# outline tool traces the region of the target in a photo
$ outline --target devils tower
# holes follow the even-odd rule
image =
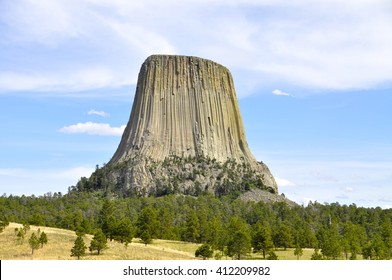
[[[108,180],[115,189],[119,188],[126,192],[141,195],[153,195],[171,193],[197,194],[202,193],[226,194],[232,191],[243,192],[252,188],[262,189],[277,194],[277,185],[267,166],[261,162],[257,162],[248,147],[231,74],[227,68],[210,60],[188,56],[152,55],[145,60],[140,69],[135,96],[130,117],[117,150],[108,164]]]

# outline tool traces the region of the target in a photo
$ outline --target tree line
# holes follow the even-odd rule
[[[324,204],[313,202],[306,206],[289,206],[283,202],[267,203],[244,202],[229,196],[216,197],[211,195],[204,195],[196,197],[183,195],[170,195],[159,197],[138,197],[134,196],[126,198],[113,197],[105,192],[90,192],[70,191],[64,195],[60,193],[49,193],[42,196],[8,196],[4,195],[0,197],[0,217],[7,221],[62,228],[76,231],[78,235],[102,233],[107,240],[116,240],[127,245],[135,237],[139,238],[147,245],[156,239],[179,240],[205,244],[203,248],[199,248],[198,256],[205,258],[213,257],[218,258],[226,256],[236,259],[247,258],[251,252],[259,254],[261,258],[276,259],[275,249],[295,248],[295,253],[299,259],[302,254],[302,248],[314,248],[313,259],[355,259],[361,257],[365,259],[390,259],[392,255],[392,209],[370,208],[359,207],[355,205],[342,205],[338,203]]]

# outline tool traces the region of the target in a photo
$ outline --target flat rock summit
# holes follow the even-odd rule
[[[248,146],[231,73],[227,68],[210,60],[189,56],[165,55],[152,55],[145,60],[140,69],[131,115],[117,150],[107,165],[107,178],[113,187],[127,193],[142,195],[161,195],[171,193],[181,193],[195,195],[201,193],[228,194],[232,192],[241,193],[254,188],[265,190],[271,193],[278,193],[277,185],[267,166],[254,158]]]

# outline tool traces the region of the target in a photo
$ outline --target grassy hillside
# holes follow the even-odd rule
[[[32,259],[61,260],[76,259],[70,256],[70,252],[76,238],[76,234],[72,231],[54,228],[31,226],[26,235],[23,244],[19,245],[13,229],[22,227],[21,224],[11,223],[0,235],[0,259],[7,260],[28,260]],[[198,246],[197,244],[175,241],[154,240],[154,244],[145,246],[136,239],[126,248],[125,245],[118,242],[108,242],[108,249],[103,251],[102,255],[92,255],[88,252],[82,259],[95,260],[122,260],[126,259],[143,260],[166,260],[189,259],[194,259],[194,253]],[[44,247],[34,251],[32,256],[31,249],[28,243],[29,238],[33,232],[37,232],[38,228],[46,233],[48,237],[48,242]],[[88,247],[92,238],[90,234],[83,238]]]
[[[22,224],[11,223],[0,235],[0,259],[5,260],[65,260],[76,259],[70,256],[70,251],[74,244],[76,237],[75,232],[67,230],[55,228],[31,226],[26,235],[23,244],[18,244],[17,239],[14,232],[15,228],[21,228]],[[93,260],[123,260],[127,259],[138,260],[179,260],[184,259],[188,260],[195,259],[194,252],[201,245],[192,243],[178,241],[164,240],[154,240],[152,244],[146,246],[138,241],[138,239],[134,239],[132,243],[125,247],[125,245],[118,242],[108,242],[109,248],[100,255],[91,255],[86,249],[87,253],[82,259]],[[35,250],[32,256],[31,249],[28,243],[29,238],[33,232],[37,232],[38,228],[46,233],[48,237],[48,244],[37,250]],[[284,260],[296,259],[293,253],[293,249],[287,249],[286,251],[282,250],[275,251],[279,259]],[[304,255],[299,259],[310,259],[313,249],[304,249]],[[87,235],[83,238],[88,247],[92,238],[92,235]],[[260,254],[252,254],[251,259],[261,259]],[[223,260],[227,258],[223,257]]]

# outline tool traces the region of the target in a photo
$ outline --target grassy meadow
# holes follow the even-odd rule
[[[28,230],[25,238],[23,244],[19,244],[14,232],[15,228],[21,228],[21,224],[11,223],[0,235],[0,259],[5,260],[68,260],[77,259],[74,257],[70,257],[72,247],[76,238],[75,232],[67,230],[47,227],[30,226],[30,230]],[[178,241],[174,241],[154,240],[153,244],[147,245],[140,243],[138,239],[133,239],[132,243],[128,244],[128,247],[118,242],[108,242],[108,249],[104,250],[99,256],[95,254],[91,255],[87,248],[86,255],[80,259],[92,260],[123,260],[127,259],[138,260],[168,260],[195,259],[194,253],[199,245]],[[35,250],[33,256],[28,240],[33,232],[37,232],[38,228],[46,233],[48,238],[48,243],[38,250]],[[83,240],[88,248],[93,235],[86,235]]]
[[[21,228],[22,224],[10,223],[0,235],[0,259],[5,260],[71,260],[76,258],[70,256],[70,252],[76,238],[75,232],[62,229],[46,227],[31,226],[26,235],[22,244],[19,243],[15,234],[15,228]],[[155,239],[152,244],[146,246],[137,239],[133,239],[132,243],[128,244],[128,247],[118,242],[108,242],[108,249],[104,250],[100,255],[92,254],[86,249],[86,255],[80,259],[92,260],[124,260],[128,259],[135,260],[190,260],[195,259],[194,252],[201,245],[187,242]],[[39,249],[35,250],[33,255],[28,240],[33,232],[37,233],[38,229],[45,232],[48,237],[48,243]],[[296,258],[293,253],[294,249],[276,250],[275,252],[280,260],[295,260]],[[314,251],[313,249],[303,249],[303,256],[300,257],[301,260],[309,260]],[[88,248],[93,235],[86,235],[83,240]],[[249,258],[262,260],[261,254],[252,254]],[[222,260],[230,259],[223,256]]]

